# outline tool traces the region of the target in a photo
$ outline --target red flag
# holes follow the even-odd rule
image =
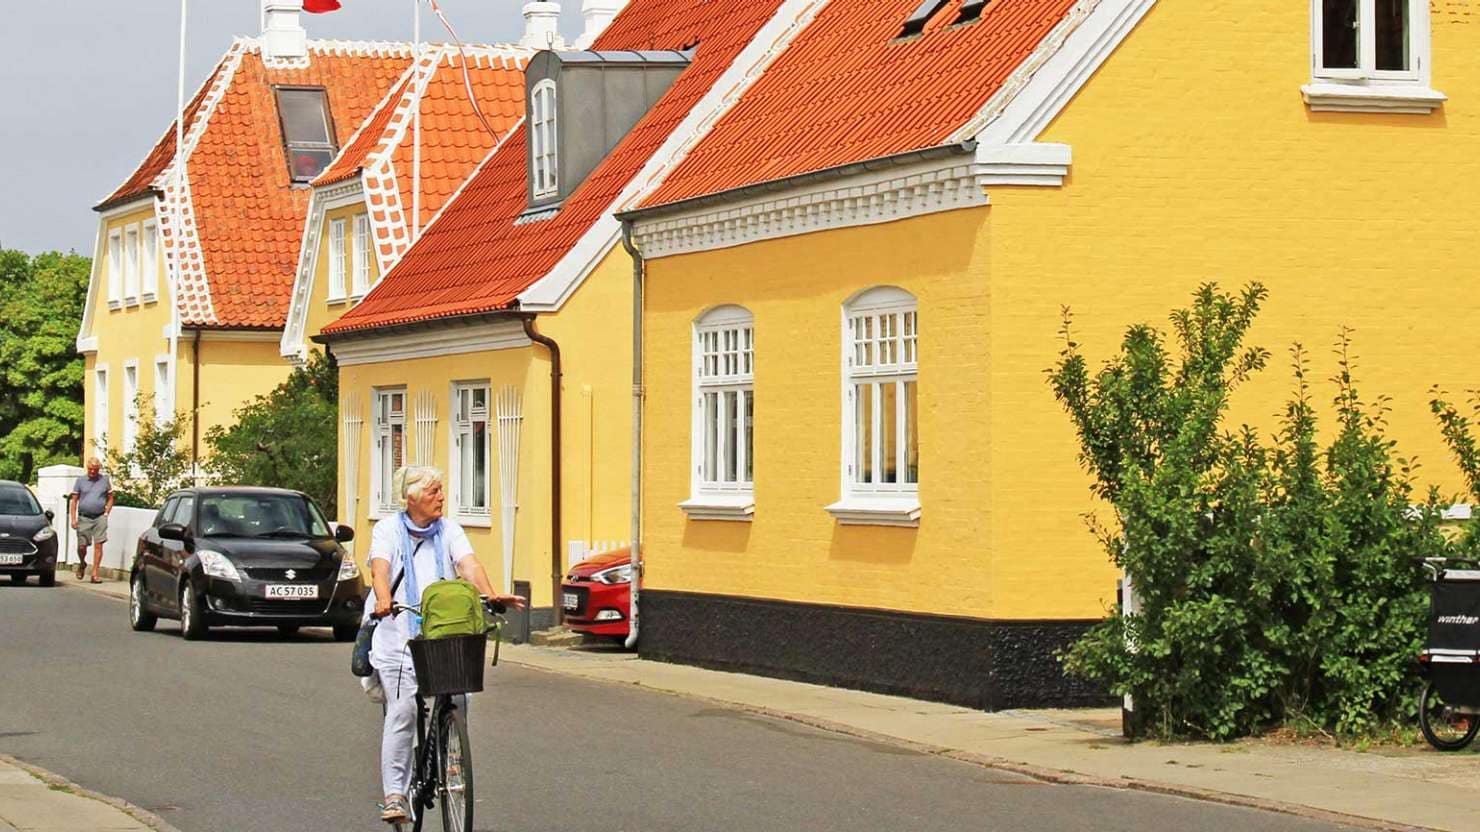
[[[305,12],[317,14],[332,12],[341,8],[340,0],[304,0],[303,7]]]

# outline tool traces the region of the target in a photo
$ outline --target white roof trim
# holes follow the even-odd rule
[[[334,341],[332,348],[339,366],[348,366],[409,360],[431,357],[525,347],[531,344],[519,320],[504,319],[491,321],[484,320],[471,322],[441,321],[437,327],[398,333]]]
[[[827,0],[785,0],[736,57],[706,94],[694,106],[596,222],[545,276],[521,293],[518,300],[521,309],[529,311],[557,311],[618,241],[621,226],[611,212],[633,203],[658,185],[662,180],[710,130],[714,124],[764,72],[773,60],[785,51],[795,37],[808,27]]]
[[[325,215],[328,210],[358,203],[365,198],[359,177],[333,185],[315,188],[311,196],[301,241],[299,258],[286,321],[280,340],[280,354],[285,358],[297,361],[307,359],[306,322],[313,295],[314,277],[318,260],[319,239]]]

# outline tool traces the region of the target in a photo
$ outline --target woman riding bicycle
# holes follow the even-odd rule
[[[383,821],[394,822],[406,820],[410,814],[407,793],[411,773],[417,714],[417,682],[407,642],[419,632],[419,618],[410,613],[389,617],[393,602],[410,606],[419,606],[422,589],[437,581],[462,577],[489,599],[516,608],[525,607],[525,598],[496,593],[460,524],[443,517],[445,499],[443,474],[436,468],[410,465],[397,471],[392,483],[403,510],[378,521],[372,531],[368,558],[372,581],[373,614],[381,620],[372,637],[371,663],[380,678],[386,699],[380,760],[384,799]]]

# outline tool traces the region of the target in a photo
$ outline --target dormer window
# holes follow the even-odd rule
[[[291,87],[276,87],[276,94],[285,152],[291,180],[295,183],[307,183],[319,175],[330,163],[338,152],[325,90],[321,88]]]
[[[559,190],[559,181],[557,145],[556,100],[556,85],[553,80],[547,79],[538,83],[532,91],[531,98],[529,137],[532,167],[531,174],[532,195],[536,200],[556,195]]]

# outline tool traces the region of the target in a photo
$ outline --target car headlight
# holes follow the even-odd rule
[[[33,537],[33,541],[38,543],[53,539],[56,535],[55,531],[49,526],[43,526]]]
[[[632,579],[633,569],[631,563],[607,569],[592,575],[590,579],[604,584],[611,585],[630,583]]]
[[[338,579],[340,581],[354,580],[360,576],[360,570],[355,560],[350,555],[345,555],[341,561]]]
[[[201,550],[196,553],[206,575],[234,582],[241,582],[241,577],[234,565],[224,554],[210,550]]]

